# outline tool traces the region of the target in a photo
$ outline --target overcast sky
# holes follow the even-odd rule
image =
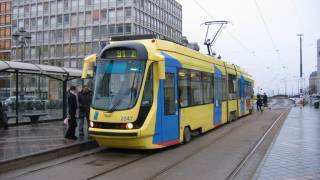
[[[176,0],[183,5],[183,34],[187,36],[190,41],[198,42],[201,46],[201,51],[206,53],[206,48],[202,45],[203,43],[206,30],[204,26],[200,27],[201,23],[212,20],[226,20],[231,22],[226,27],[218,39],[214,47],[214,51],[221,55],[224,60],[238,65],[246,69],[254,78],[256,82],[256,88],[259,87],[268,93],[276,92],[284,93],[287,82],[287,93],[297,92],[298,86],[297,78],[299,75],[299,42],[298,33],[303,33],[303,69],[306,85],[308,85],[308,78],[312,71],[315,71],[317,62],[316,42],[320,37],[320,0],[255,0],[225,0]]]

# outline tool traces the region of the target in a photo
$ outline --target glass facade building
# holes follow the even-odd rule
[[[182,33],[182,6],[174,0],[12,0],[12,32],[16,31],[23,26],[27,32],[30,32],[31,40],[25,49],[24,62],[37,63],[76,68],[81,68],[83,58],[87,55],[94,53],[98,53],[108,42],[111,36],[142,34],[157,34],[181,43]],[[21,57],[21,48],[16,46],[16,42],[12,41],[11,59],[19,61]]]
[[[4,0],[0,1],[0,60],[8,60],[10,59],[11,43],[11,1],[7,1]]]

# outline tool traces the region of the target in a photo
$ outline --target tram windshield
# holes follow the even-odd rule
[[[146,62],[139,60],[99,60],[96,65],[97,65],[96,73],[95,78],[95,85],[92,106],[95,108],[111,112],[117,110],[123,110],[132,108],[135,104],[138,98],[141,87],[145,66]]]

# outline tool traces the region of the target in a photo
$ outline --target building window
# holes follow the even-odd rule
[[[79,41],[83,41],[85,38],[85,32],[84,28],[79,28]]]
[[[99,26],[94,26],[92,30],[93,41],[94,40],[98,40],[100,37]]]
[[[71,41],[77,41],[78,37],[77,38],[78,34],[78,29],[71,29],[70,31]]]
[[[78,14],[79,22],[79,26],[84,26],[85,24],[85,22],[84,13],[80,13]]]
[[[94,24],[98,24],[99,22],[99,18],[100,14],[99,16],[99,10],[94,10],[92,14],[92,19]]]
[[[63,21],[63,16],[62,15],[58,15],[57,18],[57,27],[62,27]]]
[[[85,55],[85,44],[84,43],[80,43],[79,46],[79,51],[78,55],[80,56]]]
[[[64,42],[69,42],[70,40],[70,36],[69,29],[65,29],[64,32]]]
[[[57,3],[57,5],[58,13],[62,13],[64,10],[63,5],[63,1],[62,0],[58,0]]]
[[[55,46],[51,46],[50,49],[50,57],[56,57],[55,50]]]
[[[125,24],[125,33],[127,34],[131,34],[131,24]]]
[[[51,14],[56,14],[57,12],[56,2],[54,1],[50,3]]]
[[[44,32],[43,36],[44,34],[44,42],[47,43],[49,42],[49,32],[47,31],[45,32]]]
[[[91,41],[92,36],[92,32],[91,27],[87,27],[89,28],[86,28],[86,41]]]
[[[131,20],[132,14],[131,8],[126,8],[125,11],[125,19],[126,21]]]
[[[55,43],[56,39],[55,32],[53,29],[51,32],[50,30],[50,41],[51,43]]]
[[[56,17],[55,16],[51,16],[50,19],[51,28],[55,28],[56,26]]]
[[[118,8],[119,7],[123,6],[123,0],[116,0],[116,4]]]
[[[87,12],[86,15],[86,25],[91,25],[92,23],[92,16],[91,12]]]
[[[70,56],[70,46],[69,45],[65,45],[64,48],[64,57],[66,57]]]
[[[70,55],[74,57],[77,56],[77,45],[75,44],[71,44],[70,49]]]
[[[70,18],[69,14],[65,14],[64,17],[64,26],[67,27],[68,27],[70,22]]]
[[[90,55],[92,52],[92,48],[91,43],[86,43],[85,47],[86,51],[85,50],[86,54],[86,55]]]
[[[77,20],[78,18],[76,14],[71,14],[71,25],[72,27],[77,26]],[[80,20],[80,17],[79,18]]]
[[[100,47],[99,42],[93,42],[92,45],[92,49],[93,53],[94,53],[98,54],[100,50]]]
[[[100,31],[101,39],[106,39],[108,34],[107,30],[107,26],[105,25],[100,27]]]
[[[60,28],[60,30],[57,30],[56,33],[56,38],[57,42],[62,42],[63,40],[63,32]]]
[[[101,23],[107,23],[107,10],[101,10],[101,15],[100,13],[101,17]]]
[[[56,56],[59,57],[63,57],[63,49],[62,45],[57,45],[56,48]]]
[[[109,10],[109,23],[115,23],[116,19],[116,17],[115,10]]]
[[[72,0],[71,3],[71,8],[73,12],[77,10],[78,6],[78,0]]]
[[[117,24],[117,33],[119,34],[123,34],[123,24],[119,24],[118,26]]]
[[[69,0],[64,0],[64,11],[69,11],[70,9],[70,5]]]
[[[118,22],[122,22],[124,19],[124,11],[121,7],[121,9],[117,9],[117,20]]]

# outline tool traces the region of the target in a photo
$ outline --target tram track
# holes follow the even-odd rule
[[[71,169],[78,168],[75,164],[87,164],[86,168],[92,168],[91,174],[86,174],[79,179],[110,179],[108,177],[113,175],[117,172],[125,170],[134,167],[137,163],[143,164],[146,162],[150,161],[149,157],[152,158],[164,156],[165,157],[173,151],[181,149],[188,149],[188,145],[190,148],[197,147],[197,148],[186,151],[186,154],[181,154],[179,158],[170,160],[167,164],[162,167],[157,167],[154,171],[149,173],[141,179],[161,179],[161,176],[165,174],[172,169],[204,151],[210,146],[220,140],[223,140],[226,136],[235,131],[240,129],[246,125],[251,123],[255,120],[253,116],[248,119],[244,118],[240,119],[235,122],[228,125],[224,128],[219,128],[215,130],[212,130],[197,137],[193,141],[189,142],[196,146],[190,146],[189,144],[182,146],[175,146],[163,150],[143,151],[132,151],[108,149],[102,148],[82,154],[81,156],[69,157],[63,161],[58,161],[42,167],[31,170],[9,179],[32,179],[34,174],[44,174],[53,170],[54,169],[58,169],[64,166],[71,166]],[[286,110],[273,115],[269,118],[275,119],[259,139],[253,145],[244,157],[229,175],[226,179],[234,179],[238,173],[250,158],[255,151],[263,141],[263,140],[279,120],[290,110]],[[215,136],[199,146],[195,142],[199,142],[214,131],[217,131]],[[103,167],[102,165],[106,165],[104,168],[99,169],[99,166]],[[259,115],[254,117],[258,119]],[[100,161],[97,163],[94,161]]]
[[[175,167],[183,162],[200,153],[204,150],[209,146],[228,135],[231,132],[244,126],[249,123],[251,122],[249,121],[242,121],[242,122],[236,125],[218,136],[208,143],[204,144],[205,145],[200,146],[177,161],[169,165],[163,169],[152,175],[145,179],[147,179],[152,180],[157,178],[168,171],[169,170]],[[150,154],[152,155],[145,156],[134,160],[115,168],[106,171],[88,179],[94,179],[103,176],[116,170],[130,165],[138,161],[145,159],[154,154]],[[266,133],[270,131],[270,130],[274,125],[277,121],[279,119],[287,112],[282,112],[279,116],[258,141],[258,142],[262,142],[263,141],[263,137],[265,137]],[[211,132],[215,130],[213,130],[196,137],[195,140],[196,140],[201,137],[206,135],[206,134]],[[239,165],[235,168],[240,170]],[[243,159],[248,159],[249,157],[247,156]],[[237,120],[241,122],[242,119]],[[242,166],[245,162],[245,160],[244,163],[241,163]],[[257,146],[259,145],[255,145],[255,147]],[[235,171],[233,172],[237,172],[239,171]],[[251,154],[252,152],[248,153]]]
[[[285,111],[281,113],[278,117],[269,127],[264,133],[257,141],[250,151],[248,153],[240,162],[229,175],[226,179],[231,180],[235,178],[242,168],[254,153],[264,140],[265,138],[274,126],[290,111],[290,108]],[[211,145],[221,138],[222,138],[227,135],[230,131],[231,132],[237,128],[240,128],[246,124],[247,123],[241,123],[241,125],[234,127],[227,132],[226,132],[213,141],[195,150],[184,158],[172,164],[166,168],[153,175],[149,178],[147,179],[151,180],[156,179],[163,174],[164,174],[169,170],[175,167],[183,162],[200,153],[207,147]]]

